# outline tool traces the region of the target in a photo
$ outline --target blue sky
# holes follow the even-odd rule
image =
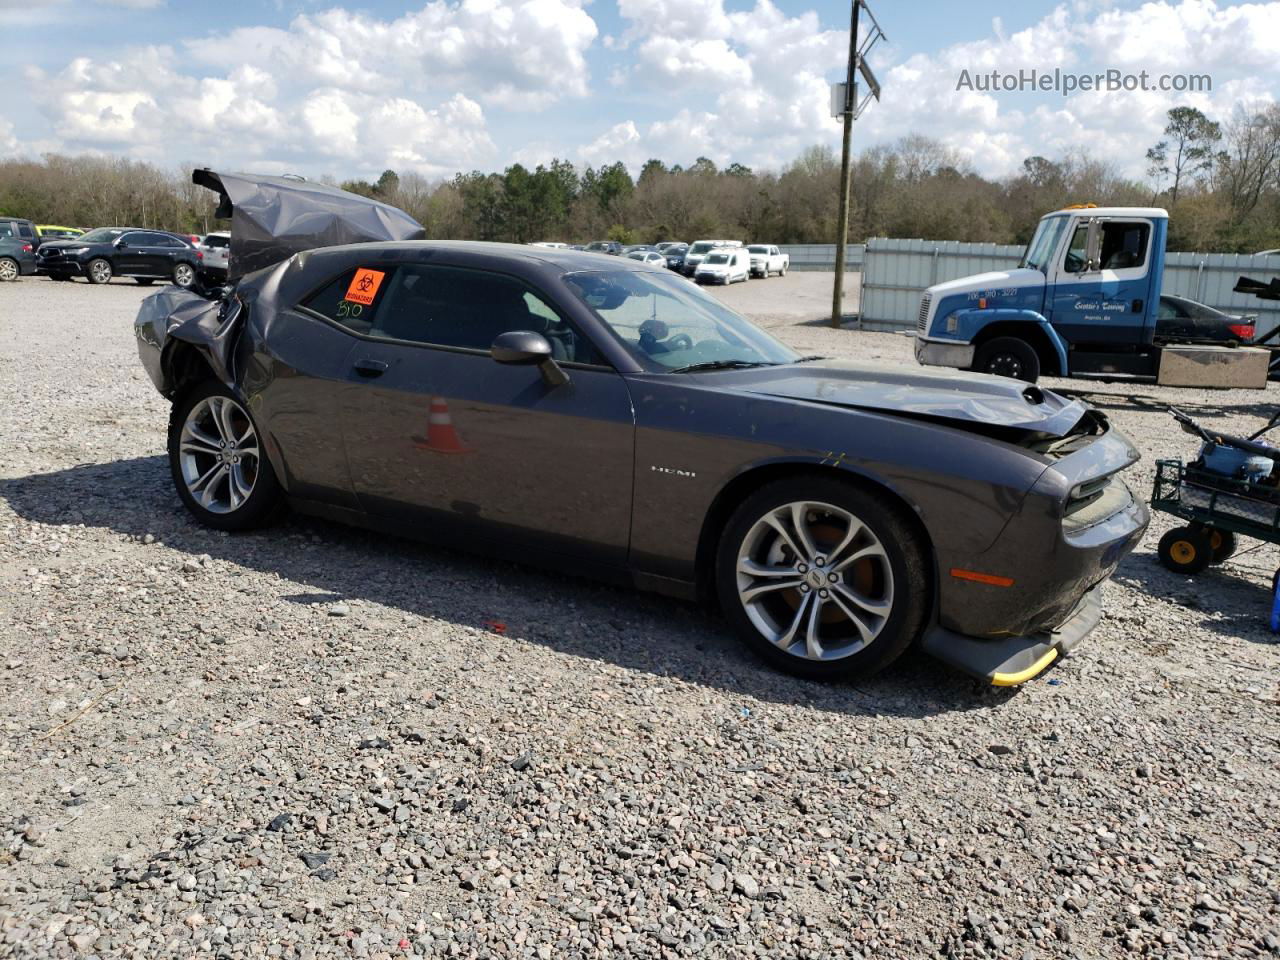
[[[496,169],[563,156],[581,165],[623,160],[635,169],[650,156],[687,164],[699,155],[776,170],[815,142],[838,147],[840,126],[828,116],[827,84],[842,75],[849,6],[820,0],[434,0],[428,3],[182,2],[178,0],[0,1],[0,33],[21,74],[0,106],[0,156],[89,151],[130,156],[166,165],[182,163],[336,176],[373,175],[387,166],[436,178],[461,169]],[[967,4],[881,1],[872,6],[889,39],[870,57],[885,93],[855,127],[859,147],[887,144],[911,132],[934,137],[973,169],[991,176],[1008,174],[1033,152],[1055,157],[1074,152],[1107,160],[1126,173],[1141,175],[1143,151],[1159,137],[1165,110],[1189,103],[1224,121],[1237,104],[1280,97],[1280,3],[979,1]],[[990,92],[956,89],[960,75],[1030,70],[1209,75],[1208,91]]]

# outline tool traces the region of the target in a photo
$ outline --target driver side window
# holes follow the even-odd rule
[[[365,337],[487,352],[498,334],[515,331],[533,331],[548,338],[555,360],[597,365],[606,363],[591,343],[538,294],[514,277],[481,270],[433,265],[408,264],[390,268],[348,270],[304,302],[303,306]],[[367,281],[365,292],[355,289],[362,279]]]
[[[1076,229],[1073,235],[1065,257],[1064,266],[1064,271],[1068,273],[1080,273],[1084,271],[1086,265],[1089,230],[1089,224],[1080,224]]]

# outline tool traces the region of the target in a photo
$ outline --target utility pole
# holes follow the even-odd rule
[[[880,85],[865,62],[865,55],[877,41],[885,36],[864,0],[852,0],[851,21],[846,81],[843,85],[837,84],[833,90],[833,114],[841,117],[843,121],[842,155],[835,270],[831,322],[832,327],[840,327],[843,314],[842,306],[851,183],[851,139],[853,122],[862,112],[871,98],[879,99]],[[871,25],[865,42],[860,47],[858,40],[860,12],[864,8]],[[866,81],[870,90],[862,102],[858,103],[856,77],[859,72]]]

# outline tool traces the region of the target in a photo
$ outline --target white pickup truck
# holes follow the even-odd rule
[[[789,267],[789,255],[782,253],[776,245],[753,244],[748,246],[751,275],[766,278],[774,273],[784,277]]]

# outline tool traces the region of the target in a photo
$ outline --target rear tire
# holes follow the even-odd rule
[[[716,587],[723,613],[748,646],[771,665],[807,679],[830,681],[869,676],[893,662],[919,636],[929,612],[931,594],[925,541],[892,501],[835,477],[794,477],[767,484],[745,499],[728,519],[716,552]]]
[[[1234,532],[1209,528],[1208,533],[1211,552],[1211,564],[1222,564],[1235,553],[1237,548],[1237,539]]]
[[[1040,361],[1035,349],[1027,342],[1017,337],[997,337],[978,348],[972,369],[981,372],[1036,383],[1040,373]]]
[[[1213,551],[1207,531],[1183,525],[1168,531],[1160,540],[1158,546],[1158,556],[1162,564],[1171,571],[1189,576],[1197,574],[1205,569],[1212,561]]]
[[[194,267],[186,263],[179,263],[174,267],[173,274],[173,283],[178,286],[185,289],[191,287],[194,283],[196,279],[196,272]]]
[[[219,530],[244,531],[266,525],[276,516],[283,502],[281,489],[269,459],[263,450],[263,437],[243,404],[224,384],[210,379],[180,396],[172,407],[168,435],[168,449],[172,478],[182,501],[199,522]]]

